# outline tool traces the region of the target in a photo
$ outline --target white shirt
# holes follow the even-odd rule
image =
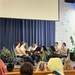
[[[39,46],[36,46],[32,49],[34,50]]]

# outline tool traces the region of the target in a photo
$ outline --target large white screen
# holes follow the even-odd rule
[[[1,4],[0,2],[1,6],[0,4],[1,8],[0,6],[0,17],[12,18],[16,18],[31,19],[46,20],[58,20],[58,0],[0,0]]]

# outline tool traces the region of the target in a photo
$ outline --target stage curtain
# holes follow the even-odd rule
[[[49,47],[49,46],[54,44],[55,40],[55,22],[53,21],[40,21],[36,20],[38,21],[34,20],[23,20],[23,40],[29,43],[29,45],[33,45],[31,44],[36,43],[37,45],[41,45]]]
[[[28,43],[29,47],[30,46],[35,43],[38,45],[46,46],[49,47],[50,45],[54,45],[55,39],[55,21],[49,21],[35,20],[31,20],[17,19],[12,19],[4,18],[0,18],[0,48],[1,50],[4,46],[5,47],[9,49],[13,49],[14,46],[15,48],[15,43],[18,42],[24,41]]]
[[[21,42],[23,40],[22,37],[22,24],[21,26],[22,22],[21,20],[13,19],[0,19],[0,48],[1,50],[4,46],[5,47],[9,49],[13,49],[13,45],[14,47],[16,42]]]

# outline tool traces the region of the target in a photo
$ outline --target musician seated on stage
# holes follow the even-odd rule
[[[55,54],[56,50],[55,50],[54,46],[50,46],[50,50],[52,54]]]
[[[60,49],[58,45],[58,42],[55,42],[54,46],[50,46],[50,50],[52,54],[56,54],[59,55],[60,53]]]
[[[35,43],[33,46],[33,50],[36,50],[37,46],[38,47]]]
[[[34,44],[28,48],[28,51],[35,51],[38,46],[35,44]]]
[[[57,57],[61,58],[61,55],[60,54],[56,54],[56,51],[54,46],[50,46],[50,50],[51,54],[47,56],[47,62],[50,58],[54,58]]]
[[[40,55],[41,47],[38,47],[35,43],[31,49],[33,50],[30,51],[32,59],[37,62],[39,62],[41,59]],[[38,49],[38,50],[37,51],[37,49]]]
[[[27,56],[26,52],[25,52],[25,42],[24,41],[22,42],[21,47],[20,47],[20,43],[18,43],[16,44],[15,52],[16,56],[20,57],[24,59],[24,61],[28,62],[28,61],[31,62],[34,65],[34,62],[33,59],[30,56]],[[19,47],[20,47],[20,48]]]
[[[20,43],[18,42],[17,41],[16,46],[14,50],[16,56],[22,56],[22,54],[20,48]]]
[[[55,45],[55,54],[60,54],[60,50],[58,42],[55,42],[54,47]]]
[[[68,47],[67,49],[66,45],[67,44],[63,42],[62,44],[61,51],[61,55],[66,56],[67,56]]]
[[[26,52],[25,47],[26,43],[23,41],[22,42],[20,48],[22,55],[26,55],[25,50]]]

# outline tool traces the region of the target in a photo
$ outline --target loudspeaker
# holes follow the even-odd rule
[[[74,3],[75,1],[75,0],[65,0],[65,2],[72,3]]]

